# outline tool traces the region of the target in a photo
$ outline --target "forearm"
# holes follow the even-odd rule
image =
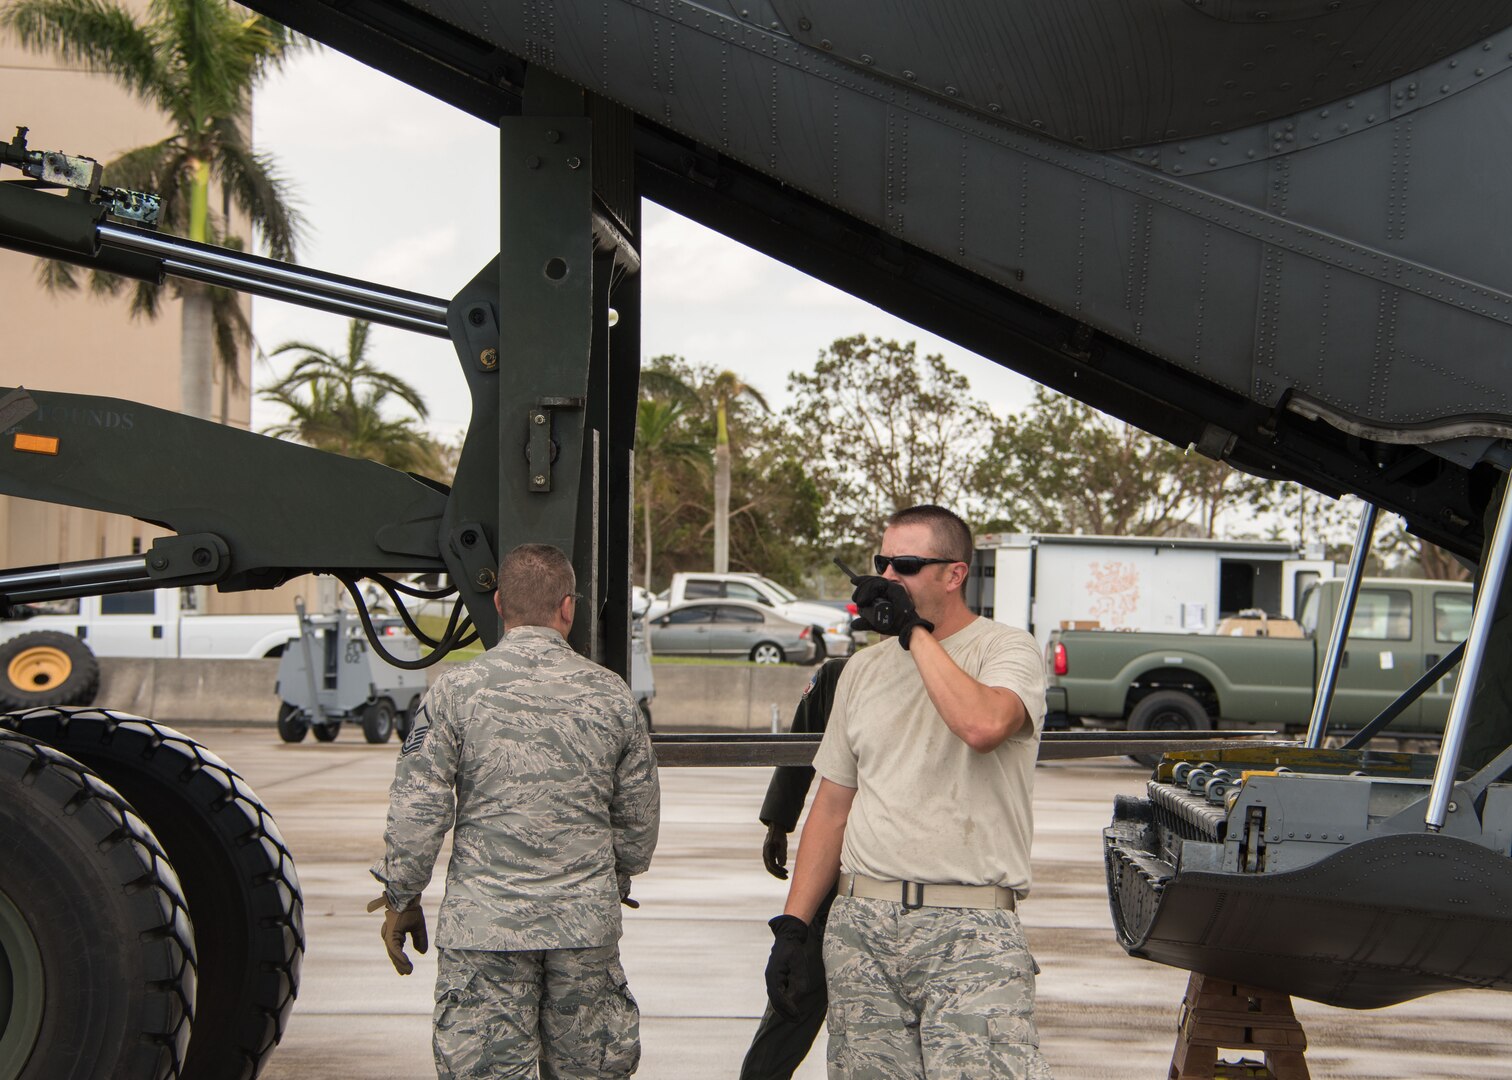
[[[656,761],[647,736],[641,732],[628,749],[617,770],[615,791],[610,809],[616,872],[622,875],[637,875],[648,870],[659,835],[660,789]]]
[[[932,635],[917,629],[910,638],[910,654],[918,669],[932,703],[947,726],[959,738],[974,750],[985,753],[994,749],[1020,729],[1029,718],[1023,703],[1013,691],[981,684],[961,669]]]
[[[839,873],[845,826],[855,791],[824,780],[802,832],[793,878],[784,912],[808,923],[812,920],[821,902],[835,883]]]
[[[446,833],[453,824],[455,809],[452,793],[449,789],[443,792],[428,793],[423,797],[391,802],[385,837],[385,857],[371,868],[373,875],[384,884],[389,903],[397,910],[402,910],[419,897],[429,883]]]

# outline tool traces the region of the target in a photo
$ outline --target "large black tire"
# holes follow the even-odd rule
[[[311,730],[317,741],[327,743],[335,741],[340,732],[342,721],[338,719],[327,719],[324,723],[312,724]]]
[[[304,740],[310,729],[309,719],[298,707],[288,702],[281,702],[276,723],[278,733],[282,741],[289,743],[298,743]]]
[[[362,726],[366,741],[371,744],[381,744],[390,741],[396,726],[396,718],[393,702],[386,698],[380,698],[365,707],[362,713]]]
[[[3,724],[74,756],[108,780],[152,827],[179,873],[191,918],[198,916],[199,988],[195,1027],[182,1074],[185,1080],[248,1080],[256,1076],[282,1035],[297,992],[304,945],[301,892],[293,861],[269,812],[244,780],[204,746],[168,727],[140,718],[101,709],[40,709],[3,717]]]
[[[48,746],[7,731],[0,731],[0,830],[6,849],[0,868],[0,957],[13,974],[12,992],[0,998],[0,1075],[28,1080],[148,1080],[180,1076],[188,1047],[196,992],[195,944],[184,893],[159,840],[118,791],[77,761]]]
[[[99,686],[100,674],[98,662],[86,644],[76,637],[54,631],[32,631],[0,643],[0,711],[47,706],[84,705],[93,702]]]
[[[1212,720],[1201,703],[1183,691],[1164,690],[1151,693],[1140,700],[1130,712],[1126,727],[1132,731],[1158,730],[1163,731],[1204,731],[1212,729]],[[1157,753],[1130,754],[1133,760],[1152,768],[1159,764],[1162,755]]]

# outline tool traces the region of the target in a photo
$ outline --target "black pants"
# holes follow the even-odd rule
[[[828,1002],[822,953],[825,924],[836,893],[833,889],[820,905],[811,923],[804,953],[808,962],[811,990],[798,1000],[799,1017],[791,1021],[775,1011],[768,1003],[741,1068],[738,1080],[789,1080],[806,1056],[825,1021]]]

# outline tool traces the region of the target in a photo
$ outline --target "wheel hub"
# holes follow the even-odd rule
[[[31,929],[17,908],[4,893],[0,891],[0,1080],[13,1080],[20,1075],[30,1057],[41,1027],[44,998],[44,976],[41,955]]]
[[[11,659],[7,669],[8,680],[13,686],[28,692],[43,692],[65,682],[72,673],[72,661],[62,650],[51,646],[34,646],[23,650]]]

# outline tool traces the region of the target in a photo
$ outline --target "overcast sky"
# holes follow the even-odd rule
[[[497,129],[328,49],[302,56],[263,85],[256,98],[255,139],[259,149],[274,153],[310,224],[300,261],[312,267],[449,298],[498,252]],[[810,369],[818,352],[837,338],[857,333],[918,342],[921,353],[939,352],[971,381],[973,392],[1001,412],[1020,409],[1031,398],[1032,382],[649,202],[644,212],[642,356],[669,354],[737,372],[780,409],[789,371]],[[447,438],[465,426],[469,411],[464,383],[448,342],[380,326],[369,344],[376,361],[421,388],[431,408],[431,429]],[[254,332],[264,349],[298,338],[340,353],[347,329],[343,318],[258,298],[254,305]],[[254,429],[272,421],[268,407],[254,402]],[[263,365],[253,372],[255,386],[271,382],[274,370]]]

